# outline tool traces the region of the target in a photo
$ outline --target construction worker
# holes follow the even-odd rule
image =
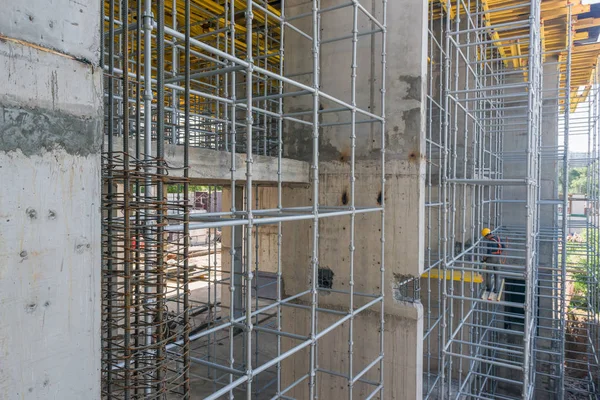
[[[483,228],[480,234],[485,238],[487,251],[485,256],[483,258],[483,263],[492,264],[486,267],[488,271],[498,271],[499,269],[498,265],[501,263],[501,259],[502,251],[505,247],[502,243],[499,238],[492,234],[490,228]],[[486,290],[490,292],[499,289],[498,277],[496,273],[488,273],[486,276]]]

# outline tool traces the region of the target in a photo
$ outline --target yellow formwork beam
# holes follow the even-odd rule
[[[516,43],[511,46],[511,50],[513,57],[516,56],[520,57],[518,58],[514,58],[512,59],[513,65],[514,68],[518,68],[522,66],[522,61],[523,61],[521,57],[522,55],[521,48],[519,42],[517,41]]]
[[[595,18],[591,17],[589,18],[577,19],[574,23],[573,25],[575,30],[585,29],[600,26],[600,18]]]
[[[228,22],[223,16],[225,13],[225,7],[212,0],[197,0],[192,2],[199,7],[192,7],[192,13],[206,19],[213,19],[212,15],[206,12],[202,14],[201,10],[205,10],[217,16],[217,20],[224,28]],[[267,54],[267,50],[259,40],[259,33],[253,33],[255,44],[263,54]],[[244,24],[234,23],[236,33],[246,34],[247,30]],[[236,48],[240,50],[246,51],[246,41],[235,39]],[[266,22],[264,13],[258,12],[254,14],[254,19],[262,23]],[[235,5],[237,9],[245,9],[247,2],[240,0],[236,0]],[[271,18],[270,21],[273,21],[273,31],[278,34],[280,25]],[[178,9],[183,9],[185,3],[179,0],[177,4]],[[180,26],[184,23],[183,19],[184,17],[182,13],[177,13],[182,19],[177,21]],[[165,10],[172,13],[171,5],[167,1]],[[270,6],[268,10],[279,16],[279,12]],[[278,62],[280,56],[273,54],[273,61]],[[217,35],[221,37],[225,37],[225,33],[219,32]],[[202,33],[209,33],[210,31],[202,30]],[[278,53],[276,51],[272,53]]]
[[[544,21],[542,21],[541,24],[540,36],[541,36],[542,59],[543,62],[545,62],[547,41],[546,40],[546,29]]]
[[[445,274],[441,271],[435,269],[421,275],[421,278],[444,279],[440,277],[444,276],[446,280],[460,281],[464,282],[483,283],[483,278],[482,274],[471,272],[473,271],[463,272],[454,270],[450,271],[447,270]]]
[[[246,0],[235,0],[235,7],[238,9],[245,10],[247,5]],[[253,14],[255,14],[254,18],[260,22],[263,23],[265,22],[264,15],[262,11],[258,10]],[[267,5],[267,10],[272,13],[278,16],[281,16],[280,11],[273,7],[274,6]]]
[[[541,0],[541,28],[542,48],[544,52],[557,52],[574,45],[572,53],[571,75],[573,87],[588,86],[595,70],[600,52],[600,47],[595,45],[578,46],[567,43],[569,24],[567,20],[570,11],[573,21],[573,30],[580,30],[600,26],[600,18],[586,18],[578,20],[578,15],[590,12],[590,5],[582,4],[582,0]],[[528,5],[519,0],[482,0],[480,10],[483,14],[483,21],[490,39],[498,51],[501,58],[517,57],[511,60],[504,60],[505,66],[511,68],[521,68],[525,66],[529,50],[528,43],[516,43],[516,37],[528,35],[529,29],[524,27],[507,30],[495,30],[495,25],[502,24],[524,22],[528,21],[530,9]],[[574,43],[589,38],[588,31],[573,32],[572,38]],[[454,1],[450,12],[453,16],[458,10],[462,15],[466,11],[462,2],[458,6]],[[573,105],[586,99],[581,95],[573,98]],[[446,0],[438,0],[441,7],[446,11],[447,5]],[[561,69],[561,87],[564,87],[564,71]],[[430,3],[437,1],[429,0]]]
[[[212,31],[212,28],[204,28],[198,22],[205,20],[213,20],[220,24],[221,27],[225,27],[228,22],[224,16],[226,8],[213,0],[192,0],[191,16],[192,36],[209,33]],[[268,58],[275,63],[279,63],[278,49],[274,50],[266,49],[260,38],[261,32],[253,32],[253,44],[260,50],[261,54],[273,54]],[[183,11],[185,4],[182,0],[178,0],[176,4],[177,10],[177,25],[180,27],[185,24]],[[267,19],[273,27],[272,31],[276,36],[279,35],[279,24],[273,17],[267,17]],[[166,17],[172,21],[173,15],[172,2],[165,2],[165,7]],[[236,33],[245,34],[247,30],[244,24],[236,22],[234,26]],[[246,51],[246,44],[245,40],[235,39],[235,45],[238,50]],[[264,13],[259,10],[254,15],[254,19],[262,23],[266,21]],[[246,8],[246,0],[236,0],[235,4],[237,9]],[[275,15],[280,16],[280,12],[270,5],[267,9]],[[225,37],[224,32],[215,32],[215,36]],[[105,7],[108,11],[108,3],[105,2]],[[237,21],[243,22],[241,18]],[[134,22],[131,19],[128,23]],[[166,26],[171,26],[168,22]],[[155,14],[158,12],[154,9]]]
[[[591,87],[592,86],[586,86],[584,90],[581,95],[578,95],[576,90],[575,92],[575,90],[571,93],[573,94],[570,105],[571,105],[571,111],[572,113],[576,111],[577,106],[584,101],[588,97]]]
[[[506,58],[507,54],[502,44],[501,39],[499,35],[495,30],[491,29],[491,19],[489,14],[490,10],[488,4],[488,0],[482,1],[482,6],[484,13],[484,22],[486,27],[490,28],[490,33],[491,38],[498,49],[502,58]],[[505,66],[509,66],[508,60],[504,61]]]

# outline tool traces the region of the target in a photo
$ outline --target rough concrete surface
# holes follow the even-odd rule
[[[51,111],[86,117],[95,116],[102,119],[102,99],[101,70],[90,65],[74,59],[12,41],[0,40],[0,99],[0,103],[6,106],[18,107]]]
[[[99,60],[100,38],[100,2],[81,0],[50,0],[48,1],[6,1],[2,3],[2,11],[0,15],[0,35],[30,42],[93,62]]]
[[[83,156],[87,156],[91,154],[98,154],[101,148],[101,137],[97,134],[101,127],[101,122],[99,118],[91,117],[84,118],[62,113],[40,109],[34,110],[24,108],[0,107],[0,151],[10,152],[19,150],[24,156],[41,155],[57,148],[62,148],[69,154]]]
[[[406,318],[393,315],[385,315],[384,340],[385,345],[384,376],[384,390],[383,399],[390,400],[422,399],[422,340],[413,333],[422,329],[422,312],[417,318]],[[368,311],[357,316],[354,321],[354,331],[353,370],[355,375],[367,366],[380,354],[379,330],[380,313]],[[349,324],[347,321],[338,328],[327,334],[317,347],[327,349],[317,355],[317,362],[319,369],[345,375],[349,373],[348,345],[349,339]],[[318,399],[341,399],[348,398],[348,382],[346,378],[323,372],[317,372]],[[299,379],[309,371],[309,348],[299,352],[282,362],[283,388]],[[308,335],[310,330],[309,313],[304,310],[286,307],[283,311],[283,330],[287,332],[295,332],[302,335]],[[366,398],[375,389],[375,385],[358,380],[354,386],[354,398]],[[318,331],[339,320],[340,316],[319,312]],[[289,396],[300,399],[308,398],[308,379],[291,390]],[[378,381],[380,372],[379,364],[375,364],[362,378],[371,382]],[[282,338],[282,350],[286,351],[299,344],[297,340]]]
[[[100,161],[98,156],[73,156],[62,150],[55,150],[42,155],[25,156],[20,152],[0,152],[0,176],[10,190],[3,190],[0,196],[0,322],[0,399],[99,399],[100,323],[100,214]]]
[[[97,68],[100,45],[99,36],[100,2],[62,1],[40,2],[6,2],[0,15],[0,177],[4,188],[0,193],[0,329],[0,399],[56,399],[75,400],[100,399],[100,256],[101,252],[100,217],[100,163],[102,119],[102,90],[101,71]]]

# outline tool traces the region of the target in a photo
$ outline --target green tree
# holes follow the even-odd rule
[[[577,243],[571,242],[567,243],[567,269],[574,286],[574,290],[569,307],[583,309],[592,308],[595,312],[599,312],[599,303],[597,299],[592,300],[590,290],[594,293],[599,293],[600,287],[598,280],[600,276],[600,264],[597,262],[588,266],[588,253],[592,258],[589,262],[593,261],[593,254],[600,255],[600,243],[597,236],[589,240],[587,233],[583,232],[581,236],[583,242]]]
[[[188,188],[189,188],[189,192],[209,192],[210,187],[209,186],[199,185],[189,185]],[[169,185],[167,189],[168,194],[169,193],[183,193],[183,190],[184,186],[182,185]],[[212,192],[218,191],[222,191],[222,187],[218,186],[216,187],[212,187]]]
[[[588,194],[588,188],[587,184],[588,180],[588,167],[576,167],[570,169],[568,174],[569,176],[569,194]],[[563,177],[562,168],[559,173],[559,192],[562,194]],[[594,182],[597,193],[598,187],[598,183]]]

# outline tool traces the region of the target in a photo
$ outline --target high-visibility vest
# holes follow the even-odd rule
[[[494,255],[500,255],[502,252],[503,246],[500,241],[499,239],[494,236],[491,236],[490,240],[496,243],[499,249],[491,253]]]

